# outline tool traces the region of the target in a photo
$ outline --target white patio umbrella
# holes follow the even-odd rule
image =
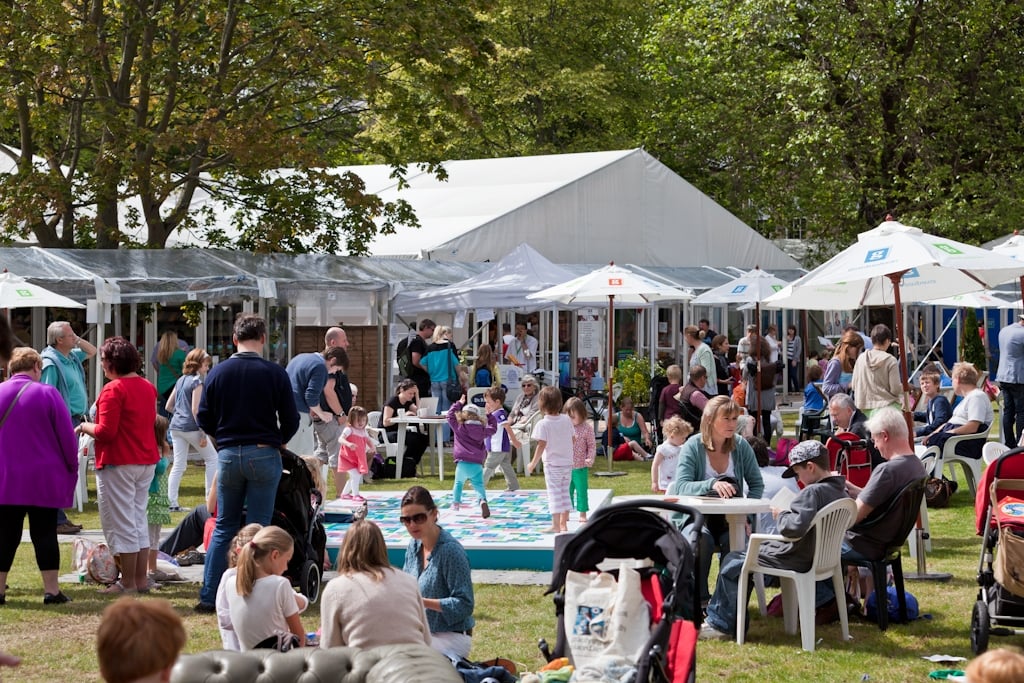
[[[646,305],[664,301],[677,301],[694,299],[692,292],[658,282],[618,266],[613,263],[564,283],[527,295],[527,299],[552,301],[569,305],[600,304],[608,303],[608,344],[607,348],[608,368],[607,377],[609,425],[606,429],[607,437],[606,453],[610,472],[612,460],[612,436],[610,426],[613,402],[611,381],[614,355],[614,307],[616,302],[623,304]]]
[[[887,220],[875,228],[858,235],[858,241],[765,301],[766,305],[814,310],[855,309],[866,305],[895,306],[896,339],[904,340],[901,299],[927,300],[982,290],[1024,275],[1024,263],[982,248],[925,233],[918,228]],[[910,426],[912,418],[907,410],[908,374],[906,353],[902,353],[899,364],[904,390],[904,410]]]
[[[1019,261],[1024,265],[1024,236],[1020,235],[1018,231],[1014,231],[1014,234],[1004,242],[992,248],[992,252],[1000,255],[1009,257]],[[1024,273],[1020,277],[1020,291],[1023,300],[1024,298]]]
[[[1018,300],[1011,301],[998,296],[991,289],[967,293],[920,302],[929,305],[948,307],[984,309],[988,308],[1005,309],[1022,308],[1022,302]],[[1021,266],[1024,268],[1024,261]]]
[[[63,308],[85,308],[85,306],[69,298],[46,289],[10,272],[0,272],[0,308],[54,307]]]
[[[785,281],[756,267],[755,268],[724,284],[700,294],[691,303],[695,305],[736,304],[753,304],[755,308],[756,329],[753,354],[760,361],[760,310],[761,302],[783,289],[789,284]],[[760,390],[756,394],[758,415],[760,415]],[[757,421],[760,431],[760,417]]]

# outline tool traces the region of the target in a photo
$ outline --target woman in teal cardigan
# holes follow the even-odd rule
[[[681,449],[675,480],[668,491],[672,494],[729,498],[743,495],[746,488],[746,497],[761,498],[764,488],[761,472],[752,448],[745,439],[736,435],[738,419],[743,409],[727,396],[716,396],[709,401],[704,410],[699,432],[688,439]],[[720,550],[719,561],[729,550],[729,527],[724,515],[704,515],[704,525],[699,534],[701,565],[699,569],[702,581],[698,583],[703,603],[709,599],[708,580],[710,569],[710,558],[716,545]],[[689,522],[681,529],[687,538],[698,538],[697,530]]]

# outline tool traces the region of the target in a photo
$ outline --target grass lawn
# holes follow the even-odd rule
[[[870,622],[851,622],[852,642],[841,643],[838,624],[817,628],[818,648],[813,654],[801,651],[798,636],[785,636],[780,619],[759,617],[754,606],[747,644],[741,647],[731,642],[701,642],[698,647],[698,680],[749,681],[892,681],[927,680],[929,671],[949,667],[924,661],[920,657],[933,654],[971,656],[968,635],[971,609],[975,599],[980,539],[974,534],[973,501],[962,486],[949,508],[930,512],[934,550],[928,555],[928,570],[953,573],[950,583],[907,582],[908,590],[918,598],[925,618],[908,625],[893,625],[884,633]],[[62,587],[75,602],[61,606],[42,605],[42,586],[29,544],[22,544],[10,575],[6,606],[0,607],[0,648],[23,658],[21,668],[1,673],[9,681],[99,681],[94,648],[95,631],[103,608],[112,601],[88,584]],[[555,641],[554,603],[541,586],[477,585],[473,659],[508,657],[532,670],[543,663],[535,645],[540,637]],[[221,647],[215,616],[194,614],[191,609],[197,598],[197,585],[159,590],[159,596],[171,601],[184,619],[189,636],[185,652],[197,652]],[[627,476],[592,480],[592,486],[613,487],[617,495],[649,493],[649,463],[615,463]],[[202,501],[202,466],[190,464],[182,488],[182,504],[192,506]],[[70,514],[73,520],[95,530],[100,526],[94,497],[83,514]],[[319,607],[314,604],[302,618],[308,631],[319,627]],[[992,647],[1022,644],[1013,638],[993,638]],[[71,545],[64,543],[62,570],[69,571]],[[397,481],[368,484],[367,489],[396,489]],[[402,487],[416,483],[437,487],[438,480],[401,481]],[[524,478],[523,486],[541,488],[541,478]],[[489,486],[498,490],[505,486],[499,475]],[[904,561],[905,571],[916,570],[908,555]]]

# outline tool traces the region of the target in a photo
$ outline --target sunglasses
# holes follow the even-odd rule
[[[424,512],[420,512],[410,516],[400,516],[399,520],[403,525],[407,526],[414,523],[418,525],[425,523],[428,517],[428,514]]]

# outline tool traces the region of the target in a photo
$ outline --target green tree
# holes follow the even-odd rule
[[[936,233],[975,242],[996,236],[1020,221],[1022,210],[1016,199],[1022,190],[1020,106],[1024,53],[1019,8],[1015,3],[877,2],[806,3],[799,0],[754,0],[726,3],[699,0],[669,8],[648,42],[649,70],[664,103],[645,124],[646,147],[748,222],[770,232],[804,219],[810,237],[837,245],[848,243],[854,234],[877,224],[887,213]]]
[[[975,309],[969,307],[964,314],[961,335],[961,360],[972,363],[980,371],[988,370],[985,349],[979,331],[979,324]]]
[[[428,87],[403,93],[413,98],[415,106],[405,101],[394,114],[387,110],[372,123],[367,136],[413,159],[482,158],[620,149],[637,146],[636,122],[649,112],[651,94],[643,66],[642,39],[654,23],[656,2],[620,0],[596,3],[585,0],[552,0],[542,3],[520,0],[498,0],[481,16],[494,47],[491,61],[473,68],[468,81],[459,91],[470,115],[471,125],[457,125],[453,109],[441,107]]]
[[[465,113],[463,99],[454,88],[484,55],[478,12],[488,0],[454,3],[414,2],[383,4],[367,0],[297,3],[287,0],[167,0],[64,2],[57,0],[20,0],[0,7],[1,134],[15,171],[0,179],[0,239],[34,237],[44,246],[116,246],[134,241],[161,248],[175,230],[204,227],[212,217],[192,210],[201,193],[232,200],[242,244],[252,247],[346,249],[359,254],[377,229],[414,220],[404,203],[385,203],[367,193],[356,175],[328,175],[317,169],[341,163],[359,163],[367,154],[396,165],[399,182],[405,166],[387,148],[373,149],[356,135],[379,101],[400,102],[408,83],[394,74],[408,74],[440,107]],[[131,212],[122,208],[128,198],[135,199]]]

